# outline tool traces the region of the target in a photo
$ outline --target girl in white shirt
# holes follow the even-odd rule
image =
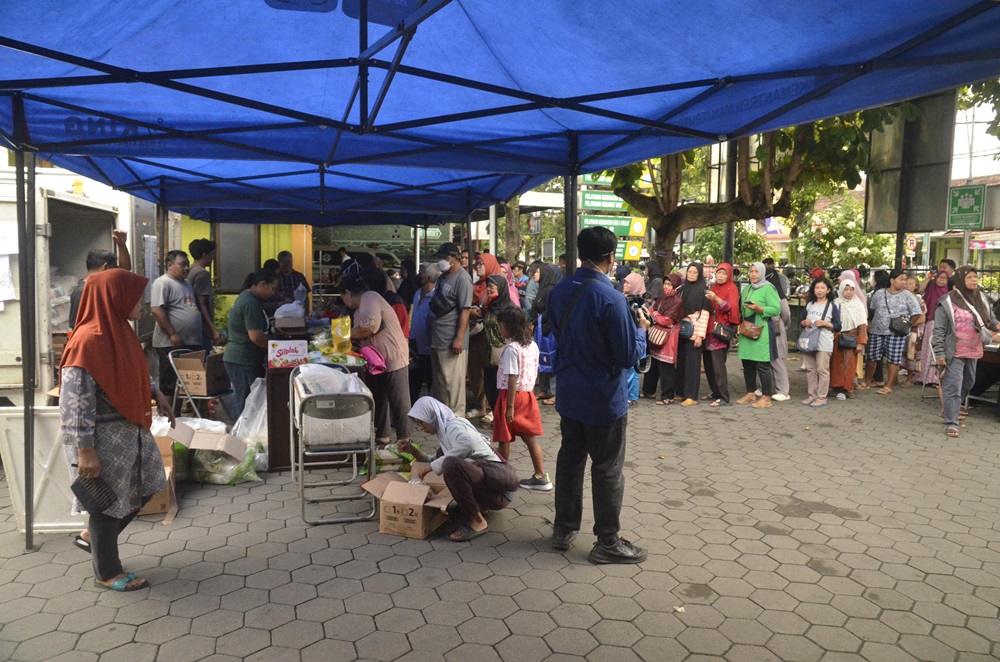
[[[509,459],[510,442],[519,435],[528,448],[534,470],[533,476],[520,482],[520,486],[525,489],[547,491],[552,489],[552,484],[544,470],[542,450],[535,438],[543,433],[539,407],[533,391],[538,372],[539,351],[527,320],[520,308],[506,307],[496,314],[500,332],[506,343],[500,355],[497,382],[499,393],[494,411],[493,438],[499,445],[499,455]]]

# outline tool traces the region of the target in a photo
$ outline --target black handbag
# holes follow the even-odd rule
[[[84,478],[78,476],[71,486],[72,491],[86,511],[91,514],[101,513],[110,508],[117,502],[117,495],[102,477],[92,478]]]
[[[858,342],[858,336],[855,334],[848,334],[840,333],[838,339],[838,347],[845,349],[853,349],[857,348]]]
[[[727,344],[731,343],[735,334],[735,328],[716,321],[711,334],[717,339]]]
[[[905,317],[893,318],[887,304],[887,291],[883,289],[883,303],[886,313],[890,320],[889,325],[890,331],[894,334],[901,336],[909,335],[911,328],[911,324],[908,318]]]

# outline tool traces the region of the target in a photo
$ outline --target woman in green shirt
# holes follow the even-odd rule
[[[770,361],[774,353],[772,335],[768,320],[780,314],[780,300],[777,292],[772,285],[765,280],[765,268],[762,262],[754,262],[749,269],[750,286],[745,287],[741,295],[742,305],[741,313],[744,320],[763,327],[760,335],[756,340],[742,334],[739,340],[738,355],[742,361],[747,394],[735,402],[739,404],[751,404],[755,408],[770,407],[773,384]],[[759,400],[755,394],[759,377],[762,396]]]
[[[238,296],[229,313],[228,338],[223,360],[235,393],[236,407],[232,413],[235,420],[239,418],[244,408],[246,399],[255,380],[265,376],[268,320],[262,302],[273,296],[277,288],[278,280],[276,272],[269,269],[261,269],[254,274],[251,285]]]

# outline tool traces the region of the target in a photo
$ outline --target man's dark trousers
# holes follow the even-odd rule
[[[623,500],[624,486],[623,468],[625,452],[627,414],[609,425],[590,425],[561,416],[560,424],[562,443],[557,457],[555,495],[555,528],[563,532],[581,530],[585,471],[587,458],[591,458],[592,491],[595,522],[594,531],[599,540],[610,544],[616,539],[620,528],[620,514]]]

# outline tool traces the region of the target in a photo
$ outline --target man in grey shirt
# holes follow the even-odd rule
[[[473,290],[471,276],[462,268],[461,253],[454,243],[444,243],[436,256],[441,273],[437,281],[434,295],[430,304],[431,312],[430,333],[433,379],[432,396],[453,410],[456,416],[465,416],[466,399],[465,394],[469,340],[469,321]]]
[[[217,244],[207,239],[196,239],[189,244],[189,248],[193,262],[187,278],[195,293],[197,305],[202,316],[202,348],[209,352],[214,344],[221,344],[222,340],[221,335],[215,324],[215,304],[214,287],[211,276],[208,270],[215,258]]]
[[[156,321],[153,337],[153,345],[159,357],[159,388],[167,397],[172,397],[176,386],[176,376],[169,362],[168,353],[175,349],[202,350],[202,318],[192,286],[186,279],[190,269],[188,257],[184,251],[174,250],[167,254],[165,274],[154,281],[151,292],[151,311]]]

